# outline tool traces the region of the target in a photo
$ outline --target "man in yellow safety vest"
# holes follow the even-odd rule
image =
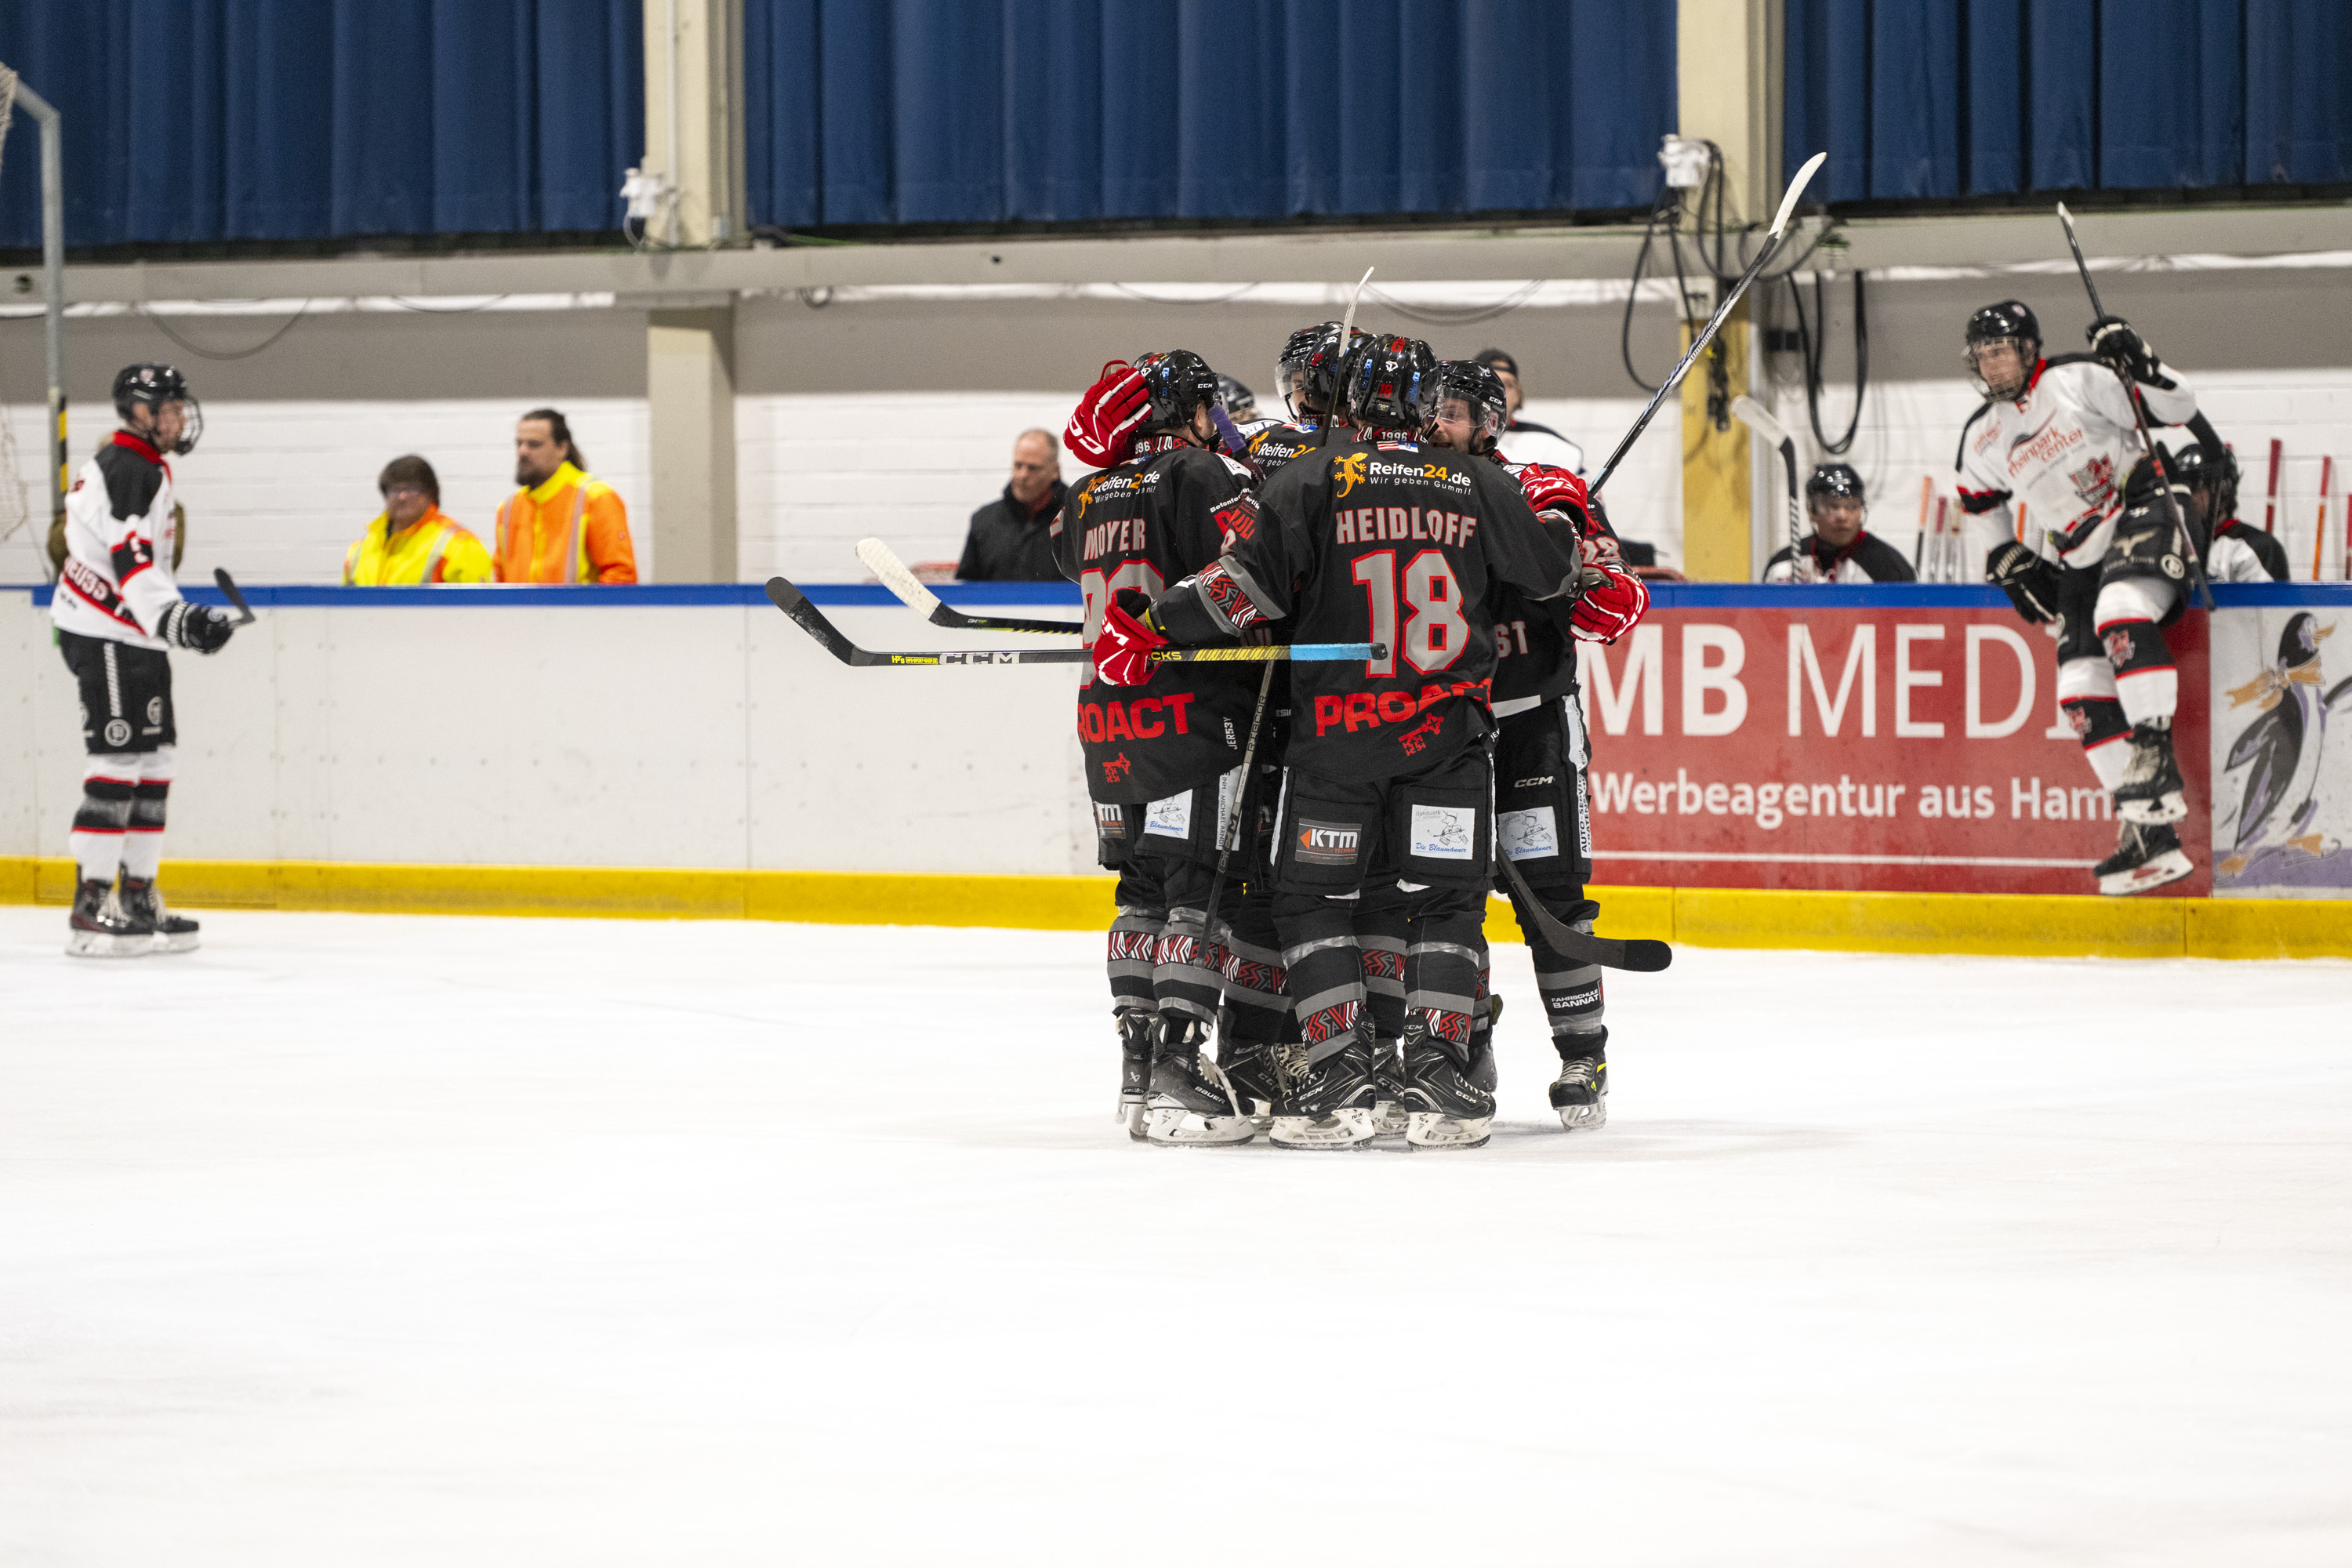
[[[518,424],[516,482],[520,488],[498,510],[496,564],[499,582],[547,584],[634,584],[638,580],[624,502],[612,488],[590,475],[562,415],[549,407],[527,413]]]
[[[478,538],[440,511],[437,476],[425,458],[410,455],[397,458],[385,467],[378,480],[385,509],[346,552],[342,580],[345,586],[383,587],[486,583],[493,580],[492,562]]]

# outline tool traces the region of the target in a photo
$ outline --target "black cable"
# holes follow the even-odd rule
[[[142,306],[138,313],[182,348],[202,359],[224,362],[238,361],[255,356],[267,350],[287,334],[307,313],[310,302],[307,299],[301,307],[282,325],[261,342],[249,349],[228,353],[217,353],[205,349],[183,337],[167,325],[163,318]]]
[[[1634,366],[1630,351],[1630,331],[1643,275],[1662,218],[1668,220],[1671,233],[1672,216],[1678,211],[1679,200],[1672,186],[1663,186],[1646,222],[1643,241],[1636,256],[1625,307],[1621,322],[1621,361],[1631,380],[1645,393],[1655,393],[1656,386],[1644,381]],[[1678,307],[1687,320],[1686,302]]]
[[[1855,399],[1850,422],[1842,438],[1832,442],[1823,428],[1819,409],[1823,383],[1822,366],[1826,348],[1827,310],[1822,274],[1814,273],[1815,315],[1822,328],[1822,342],[1816,343],[1806,317],[1801,285],[1792,277],[1788,279],[1797,322],[1809,419],[1821,451],[1825,456],[1842,456],[1851,449],[1857,433],[1868,381],[1868,335],[1864,277],[1859,269],[1853,274],[1854,316]]]

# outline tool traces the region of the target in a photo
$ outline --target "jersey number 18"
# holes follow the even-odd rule
[[[1387,646],[1386,657],[1367,661],[1366,676],[1384,679],[1397,675],[1396,656],[1400,647],[1412,667],[1425,675],[1449,667],[1460,658],[1468,642],[1471,629],[1461,610],[1461,592],[1450,563],[1441,550],[1430,549],[1416,553],[1398,570],[1398,551],[1375,551],[1354,558],[1351,578],[1366,591],[1371,640]],[[1408,613],[1401,639],[1398,626],[1398,602],[1401,594]]]

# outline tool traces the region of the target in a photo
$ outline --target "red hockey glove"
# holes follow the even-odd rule
[[[1581,640],[1608,643],[1633,627],[1645,612],[1650,599],[1643,581],[1630,574],[1608,573],[1603,582],[1587,587],[1570,615],[1575,635]]]
[[[1115,603],[1108,609],[1102,627],[1091,649],[1097,672],[1103,680],[1115,686],[1139,686],[1150,681],[1153,671],[1152,651],[1167,647],[1169,639]]]
[[[1149,394],[1140,372],[1124,362],[1113,361],[1105,365],[1097,382],[1082,396],[1065,430],[1065,441],[1070,450],[1090,468],[1106,468],[1124,461],[1130,455],[1138,429],[1149,413]]]
[[[1582,528],[1590,512],[1585,482],[1571,471],[1549,465],[1530,464],[1517,476],[1523,491],[1532,510],[1539,513],[1549,510],[1568,510]]]

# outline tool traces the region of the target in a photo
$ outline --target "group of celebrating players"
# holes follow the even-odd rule
[[[1055,525],[1057,561],[1082,589],[1093,668],[1078,696],[1078,722],[1103,864],[1119,874],[1107,961],[1122,1057],[1120,1113],[1132,1137],[1161,1144],[1359,1149],[1399,1133],[1416,1149],[1475,1149],[1490,1139],[1496,1079],[1484,913],[1489,889],[1508,894],[1528,942],[1560,1069],[1549,1099],[1570,1130],[1604,1123],[1607,1078],[1601,971],[1547,942],[1543,920],[1591,933],[1588,742],[1577,698],[1576,640],[1611,642],[1638,624],[1649,602],[1600,505],[1571,470],[1507,461],[1495,445],[1507,417],[1505,388],[1487,363],[1438,360],[1426,342],[1324,323],[1294,332],[1277,362],[1287,420],[1229,421],[1212,367],[1182,349],[1109,364],[1069,420],[1068,445],[1097,471],[1073,488]],[[2117,848],[2095,872],[2104,893],[2141,892],[2192,869],[2172,826],[2188,810],[2170,735],[2179,682],[2160,629],[2183,612],[2197,574],[2254,581],[2284,574],[2275,542],[2233,521],[2235,464],[2184,384],[2122,319],[2094,322],[2090,353],[2046,356],[2033,312],[2014,300],[1981,309],[1968,322],[1965,357],[1986,402],[1963,430],[1958,461],[1962,506],[2000,534],[1986,570],[2027,620],[2056,626],[2062,704],[2120,822]],[[1375,644],[1370,659],[1246,665],[1154,660],[1156,649],[1237,641]],[[2142,426],[2189,426],[2195,447],[2143,456]]]
[[[1197,354],[1180,350],[1110,365],[1071,417],[1070,447],[1099,470],[1073,487],[1055,528],[1061,568],[1081,585],[1094,668],[1078,694],[1078,722],[1103,860],[1119,878],[1107,958],[1122,1052],[1121,1112],[1132,1135],[1165,1145],[1246,1143],[1262,1130],[1282,1149],[1356,1149],[1397,1133],[1420,1149],[1475,1148],[1489,1140],[1496,1079],[1483,914],[1503,856],[1562,1067],[1550,1096],[1568,1127],[1599,1127],[1606,1115],[1605,1036],[1600,969],[1551,948],[1528,900],[1568,928],[1591,931],[1585,735],[1576,700],[1575,638],[1611,641],[1639,622],[1649,598],[1579,476],[1561,468],[1507,463],[1495,447],[1508,415],[1504,384],[1486,363],[1439,361],[1426,343],[1323,323],[1292,334],[1276,368],[1289,417],[1219,429],[1219,377]],[[1370,659],[1244,665],[1154,661],[1157,648],[1236,641],[1372,644]]]

